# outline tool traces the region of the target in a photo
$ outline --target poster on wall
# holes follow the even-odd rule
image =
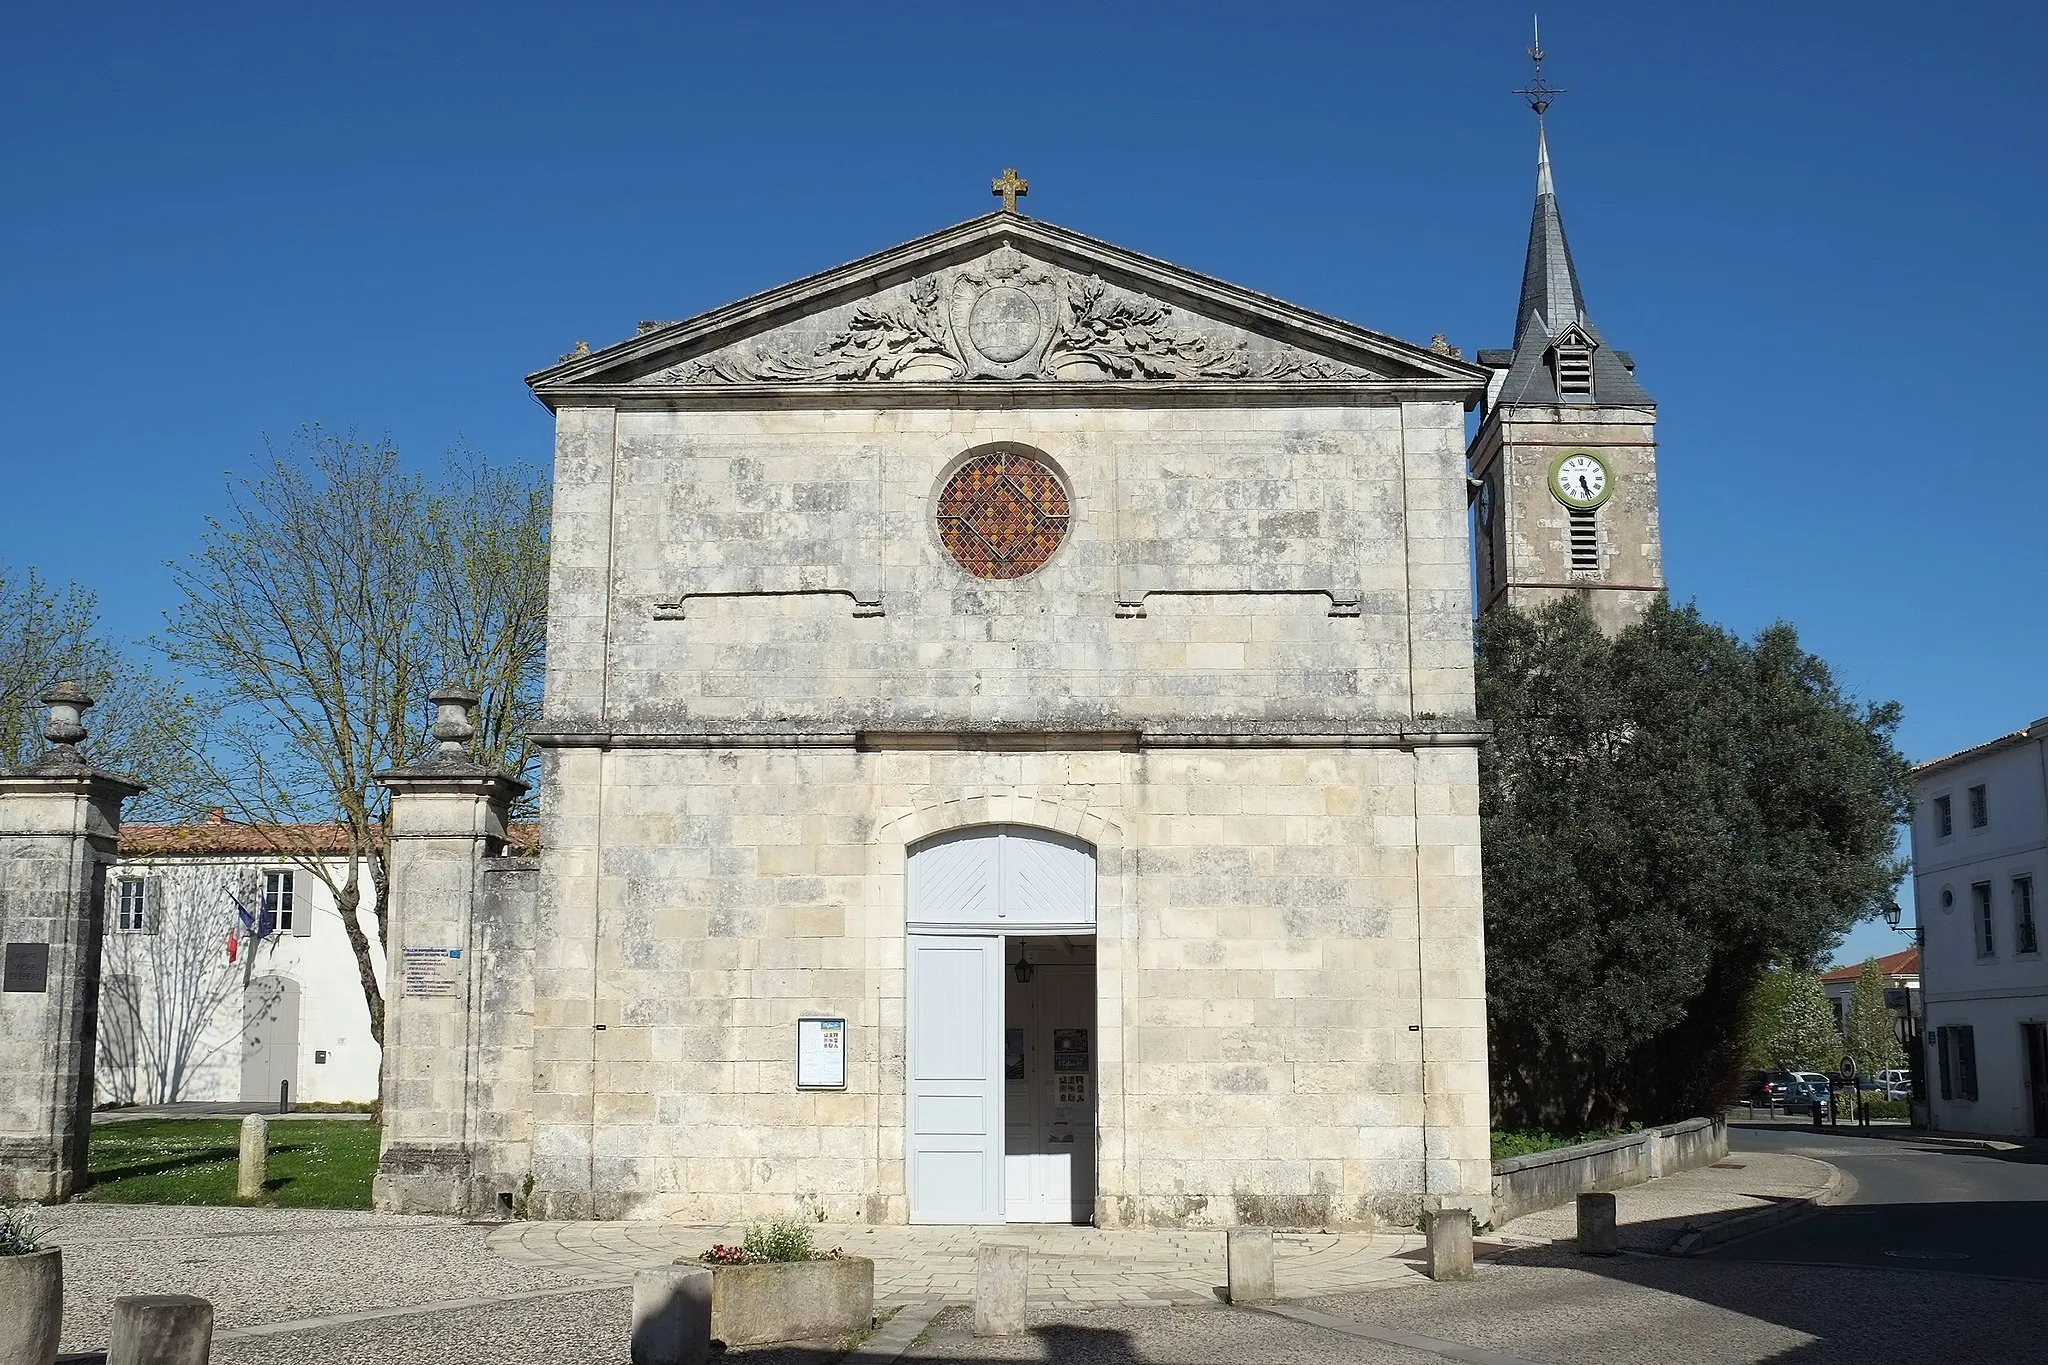
[[[845,1018],[803,1018],[798,1021],[798,1050],[797,1089],[845,1089],[847,1085],[847,1032]]]
[[[1053,1033],[1054,1072],[1086,1072],[1089,1068],[1089,1035],[1087,1029],[1055,1029]]]

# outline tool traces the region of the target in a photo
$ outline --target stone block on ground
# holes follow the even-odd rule
[[[710,1353],[711,1327],[712,1272],[703,1266],[672,1265],[647,1268],[635,1273],[630,1344],[631,1365],[703,1365]]]
[[[1229,1301],[1234,1304],[1271,1302],[1275,1297],[1273,1232],[1269,1227],[1237,1227],[1228,1230],[1226,1236],[1226,1285]]]
[[[63,1280],[61,1251],[53,1247],[25,1255],[0,1257],[0,1329],[0,1365],[49,1365],[57,1353],[63,1320]]]
[[[977,1248],[974,1306],[974,1331],[976,1336],[1014,1336],[1024,1332],[1028,1296],[1029,1252],[1022,1246],[983,1245]]]
[[[1615,1196],[1612,1192],[1588,1192],[1577,1195],[1577,1248],[1580,1254],[1610,1256],[1620,1253]]]
[[[210,1356],[214,1314],[210,1300],[185,1294],[123,1295],[114,1301],[106,1365],[207,1365]]]
[[[1464,1207],[1447,1207],[1430,1212],[1427,1225],[1427,1265],[1430,1278],[1437,1281],[1466,1280],[1474,1277],[1472,1212]]]
[[[267,1142],[268,1120],[260,1114],[248,1114],[241,1124],[237,1179],[237,1198],[255,1201],[263,1196],[267,1179]]]

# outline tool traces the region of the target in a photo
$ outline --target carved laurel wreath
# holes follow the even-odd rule
[[[1362,380],[1376,377],[1365,369],[1297,351],[1255,353],[1242,340],[1226,345],[1175,325],[1171,306],[1115,289],[1093,275],[1058,280],[1052,338],[1037,369],[1023,378],[1073,377],[1077,365],[1092,366],[1109,379],[1197,380]],[[652,376],[655,383],[682,384],[893,380],[915,365],[917,378],[946,383],[975,373],[947,319],[939,279],[928,276],[911,281],[904,300],[860,305],[842,329],[806,355],[794,347],[722,352],[688,361]]]

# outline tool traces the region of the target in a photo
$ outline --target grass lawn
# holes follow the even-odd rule
[[[242,1202],[235,1197],[240,1121],[232,1119],[168,1119],[94,1125],[90,1141],[90,1186],[81,1197],[87,1201],[198,1205],[230,1205]],[[369,1208],[381,1133],[379,1125],[358,1121],[285,1119],[270,1123],[265,1204],[290,1207]]]

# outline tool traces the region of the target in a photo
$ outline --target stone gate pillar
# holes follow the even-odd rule
[[[95,701],[77,685],[66,682],[41,699],[51,708],[44,732],[51,749],[35,763],[0,774],[0,1200],[63,1201],[85,1185],[92,1108],[106,867],[116,855],[122,803],[145,788],[134,780],[97,769],[78,751],[86,735],[81,716]]]
[[[431,694],[439,715],[432,729],[439,749],[421,762],[377,776],[393,792],[387,831],[390,841],[382,1152],[373,1186],[374,1205],[381,1212],[461,1213],[470,1211],[470,1187],[480,1136],[476,1131],[476,1006],[480,996],[472,931],[473,907],[480,890],[481,862],[503,849],[510,808],[527,784],[475,763],[466,747],[474,732],[468,716],[479,695],[450,684]]]

